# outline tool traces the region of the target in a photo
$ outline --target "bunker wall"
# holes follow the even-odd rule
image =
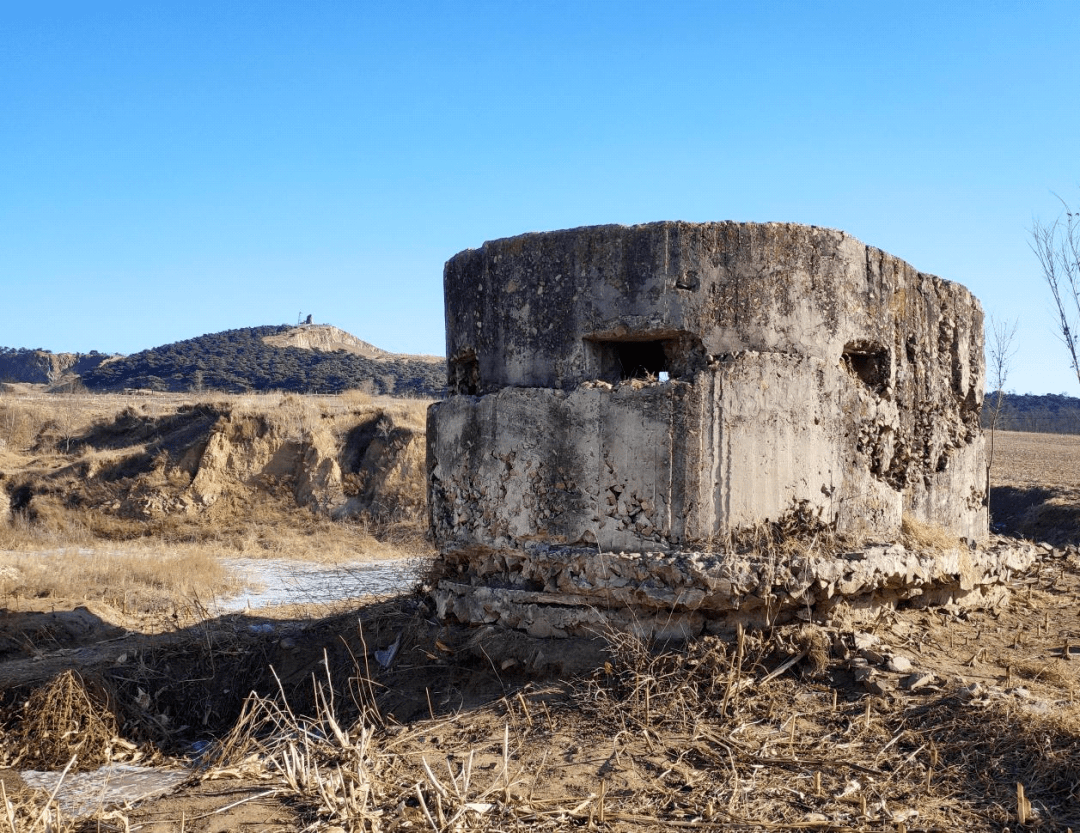
[[[436,535],[448,545],[517,546],[526,540],[595,544],[602,548],[694,546],[791,511],[808,512],[844,531],[896,538],[904,512],[975,540],[986,534],[982,436],[978,421],[984,378],[981,308],[966,289],[914,268],[839,231],[787,224],[670,223],[635,226],[602,226],[506,238],[461,253],[446,263],[445,278],[450,401],[433,409],[429,431]]]

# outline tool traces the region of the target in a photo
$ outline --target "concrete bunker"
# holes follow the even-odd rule
[[[977,300],[961,286],[922,272],[839,231],[791,224],[665,223],[600,226],[525,235],[486,243],[448,260],[444,275],[450,396],[430,409],[428,423],[429,506],[439,559],[436,594],[441,614],[475,622],[498,622],[544,636],[586,633],[602,623],[683,636],[744,621],[770,621],[841,600],[913,598],[979,601],[1000,592],[1001,554],[979,545],[986,533],[985,470],[979,417],[984,379],[982,312]],[[860,543],[849,553],[806,552],[777,562],[737,552],[730,542],[755,526],[792,523]],[[959,544],[953,554],[911,552],[898,544],[905,520],[946,530]]]

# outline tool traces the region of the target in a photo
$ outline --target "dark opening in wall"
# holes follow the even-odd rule
[[[588,342],[591,346],[591,358],[594,365],[594,372],[600,379],[610,382],[632,379],[657,379],[666,378],[670,370],[667,347],[667,340],[595,340]]]
[[[614,343],[621,369],[621,378],[626,379],[658,377],[660,373],[668,373],[668,364],[663,341],[647,341]]]
[[[857,341],[845,345],[842,358],[843,363],[853,375],[869,388],[877,393],[883,393],[888,384],[890,372],[889,352],[880,345],[871,342]]]
[[[448,364],[448,394],[477,395],[480,391],[479,365],[475,350],[465,350],[451,358]]]
[[[700,337],[685,332],[666,332],[662,338],[634,337],[630,336],[618,338],[595,336],[586,337],[588,375],[612,383],[632,379],[652,379],[662,381],[673,379],[692,381],[695,373],[706,366],[707,360]]]

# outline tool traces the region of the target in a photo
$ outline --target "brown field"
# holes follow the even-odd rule
[[[1011,534],[1059,545],[1080,544],[1080,436],[1008,432],[997,432],[992,472],[991,514],[993,523],[1000,524]]]
[[[308,610],[270,620],[253,613],[139,629],[151,614],[117,610],[106,594],[68,586],[46,597],[54,610],[19,609],[9,597],[5,634],[11,643],[0,660],[4,734],[0,752],[9,768],[92,768],[107,760],[174,763],[190,753],[193,740],[211,744],[184,786],[174,794],[127,808],[102,807],[90,820],[65,819],[9,772],[1,782],[11,803],[0,807],[0,829],[196,831],[257,830],[663,830],[916,831],[1080,829],[1080,630],[1080,554],[1076,551],[1080,437],[999,433],[993,474],[995,522],[1058,546],[1031,574],[1016,576],[1012,603],[998,611],[883,610],[872,625],[806,624],[674,646],[649,645],[628,636],[598,634],[595,640],[554,642],[438,623],[422,591],[317,618]],[[245,536],[229,533],[227,519],[211,520],[216,532],[198,533],[191,518],[161,524],[170,547],[176,529],[183,528],[204,554],[206,541],[234,552]],[[858,681],[860,657],[889,660],[902,672],[879,667],[873,688]],[[306,527],[306,511],[282,504],[267,525]],[[30,558],[33,522],[11,533],[17,557]],[[293,532],[249,528],[249,548]],[[369,531],[399,541],[401,530],[372,522]],[[90,520],[95,542],[109,525]],[[923,678],[912,684],[903,659]],[[271,625],[269,636],[250,625]]]
[[[1080,489],[1080,435],[1045,434],[1003,431],[997,433],[993,477],[994,485],[1010,485],[1056,489]]]

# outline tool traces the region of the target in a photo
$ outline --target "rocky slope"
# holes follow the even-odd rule
[[[345,331],[331,325],[304,324],[277,334],[263,337],[263,343],[276,347],[290,347],[328,352],[341,350],[375,360],[393,355],[356,337]]]
[[[80,375],[97,367],[111,357],[95,351],[88,354],[74,353],[53,353],[47,350],[7,349],[0,349],[0,382],[22,382],[36,384],[56,384],[66,377],[74,379]]]

